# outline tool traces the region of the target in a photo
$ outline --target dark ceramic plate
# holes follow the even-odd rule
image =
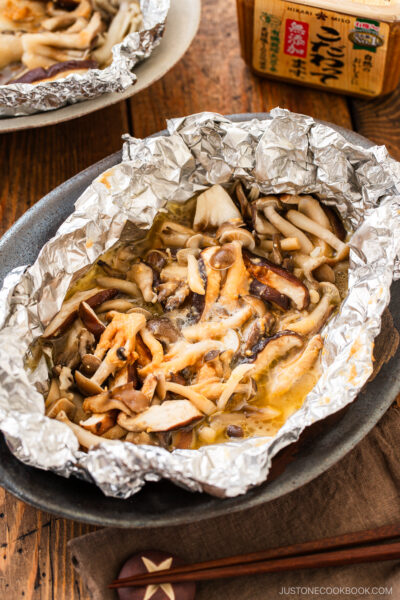
[[[146,484],[140,492],[127,501],[105,497],[96,486],[74,478],[66,479],[49,472],[29,467],[20,462],[11,454],[2,438],[0,438],[0,484],[19,498],[41,509],[68,518],[105,526],[130,527],[141,527],[173,525],[218,516],[228,512],[246,509],[279,497],[305,484],[325,471],[347,453],[371,430],[388,408],[400,390],[400,378],[397,374],[400,358],[398,353],[388,364],[384,365],[376,379],[370,383],[338,421],[324,430],[308,444],[302,446],[296,456],[279,476],[236,498],[221,500],[205,494],[188,492],[166,481]],[[35,205],[0,240],[0,282],[12,268],[19,265],[32,263],[43,245],[56,231],[65,218],[73,211],[74,202],[95,177],[120,161],[122,153],[116,153],[97,163],[58,187]],[[395,326],[400,330],[400,284],[392,286],[392,299],[390,307]],[[371,142],[355,133],[332,125],[350,141],[364,147],[373,146]],[[252,118],[264,118],[268,115],[234,115],[233,120],[248,120]]]

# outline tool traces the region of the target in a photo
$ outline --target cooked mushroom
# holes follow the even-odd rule
[[[200,253],[200,248],[195,248],[188,247],[177,250],[176,257],[179,266],[187,266],[188,264],[188,256],[192,256],[196,258],[198,257]]]
[[[300,334],[305,335],[318,332],[322,327],[334,310],[336,306],[340,305],[341,300],[339,292],[335,285],[327,282],[320,283],[320,288],[323,293],[321,300],[313,311],[303,318],[289,325],[289,329]]]
[[[55,418],[62,410],[67,414],[69,418],[73,419],[76,412],[76,408],[74,404],[67,398],[63,397],[56,400],[49,406],[46,409],[46,415],[50,418]]]
[[[79,422],[79,425],[83,427],[85,430],[89,431],[94,434],[101,436],[112,427],[114,426],[116,418],[116,414],[109,412],[105,413],[100,413],[98,414],[94,413],[86,419]]]
[[[110,289],[94,288],[93,289],[75,293],[70,299],[64,302],[60,310],[50,322],[43,333],[43,338],[46,339],[57,337],[61,335],[72,323],[75,319],[78,313],[79,306],[81,302],[85,302],[92,308],[93,308],[114,297],[119,291],[109,285]]]
[[[126,312],[134,307],[132,303],[127,300],[123,299],[115,299],[108,301],[104,302],[97,307],[95,307],[98,314],[103,313],[110,312],[108,311],[114,310],[120,312]]]
[[[153,249],[146,254],[145,261],[155,272],[160,273],[161,271],[167,263],[168,259],[168,255],[163,251],[157,249]]]
[[[216,245],[216,242],[214,238],[204,233],[196,233],[187,240],[185,244],[186,248],[194,250],[197,249],[205,248]]]
[[[281,251],[287,252],[296,250],[300,250],[300,243],[296,237],[290,237],[286,238],[279,239],[280,247]],[[273,249],[273,240],[262,240],[258,247],[266,251],[271,252]]]
[[[167,401],[160,405],[152,406],[144,412],[134,417],[128,417],[121,412],[117,419],[119,425],[130,431],[137,432],[145,431],[148,432],[168,431],[187,426],[196,422],[203,418],[202,414],[189,400],[173,400]]]
[[[110,288],[114,290],[116,294],[118,290],[119,291],[130,296],[139,297],[140,295],[139,289],[135,283],[121,279],[112,277],[96,277],[96,283],[101,286],[105,288]]]
[[[153,334],[156,339],[163,343],[167,345],[171,344],[177,341],[180,337],[180,333],[171,320],[166,317],[154,317],[147,322],[147,327],[149,331]]]
[[[300,245],[301,249],[304,253],[311,253],[314,247],[308,237],[299,229],[282,217],[276,211],[282,208],[282,205],[275,196],[268,196],[257,201],[257,205],[262,208],[265,215],[270,222],[281,233],[286,237],[296,237]]]
[[[323,346],[323,342],[320,335],[315,335],[308,343],[304,350],[298,358],[287,364],[282,368],[277,367],[277,371],[268,388],[269,393],[272,395],[281,395],[287,392],[299,381],[302,376],[310,371],[316,361]]]
[[[218,337],[222,337],[230,329],[240,328],[250,317],[252,313],[252,309],[249,304],[247,304],[238,310],[230,317],[225,318],[219,321],[211,321],[205,322],[203,321],[194,325],[186,327],[182,329],[182,334],[188,341],[193,342]]]
[[[188,284],[191,291],[197,294],[204,295],[205,293],[204,284],[200,274],[198,262],[195,256],[191,255],[187,255],[188,275]]]
[[[186,398],[200,411],[205,414],[209,415],[216,411],[216,406],[202,394],[194,390],[193,390],[192,386],[182,385],[173,382],[167,381],[165,384],[165,390]]]
[[[251,207],[243,189],[243,187],[240,181],[238,181],[235,187],[236,198],[237,198],[240,208],[240,210],[243,220],[247,221],[251,221],[252,216]]]
[[[245,264],[250,274],[256,279],[262,283],[275,289],[282,294],[288,296],[294,303],[297,308],[301,310],[307,307],[309,303],[309,292],[305,285],[291,273],[282,267],[277,266],[266,259],[253,255],[247,251],[244,251],[244,258]]]
[[[187,227],[177,223],[173,221],[164,221],[160,230],[159,235],[165,247],[178,248],[184,247],[187,241],[190,237],[194,235],[194,231]]]
[[[255,278],[250,285],[249,291],[253,296],[257,296],[265,302],[269,302],[280,308],[284,310],[288,310],[290,303],[290,298],[280,292],[274,288],[262,283]]]
[[[252,218],[252,223],[254,229],[258,234],[271,237],[275,234],[279,233],[278,229],[267,220],[262,212],[263,204],[256,201],[251,204]]]
[[[242,221],[240,213],[234,204],[228,193],[219,185],[214,185],[198,196],[196,206],[196,210],[193,225],[195,231],[211,229],[216,229],[224,223],[228,221],[235,220]]]
[[[178,342],[174,345],[169,354],[165,355],[162,363],[158,368],[159,371],[168,374],[180,372],[187,367],[193,365],[205,354],[211,350],[215,349],[224,350],[223,345],[220,341],[207,339],[194,344],[191,344],[187,342]],[[139,375],[144,376],[154,371],[154,364],[150,363],[139,370]]]
[[[237,240],[240,242],[243,247],[246,247],[252,250],[255,248],[255,241],[253,236],[248,230],[230,223],[223,223],[219,228],[216,233],[216,237],[222,245],[223,244]]]
[[[292,331],[284,330],[269,338],[262,339],[252,350],[252,355],[243,358],[243,362],[252,364],[253,368],[249,372],[253,378],[258,374],[267,370],[274,361],[286,355],[292,349],[301,347],[303,344],[303,338],[298,334]]]
[[[235,260],[232,266],[228,269],[225,281],[221,287],[219,302],[231,309],[235,308],[239,296],[248,294],[249,291],[250,279],[243,259],[241,243],[238,241],[234,241],[229,244],[235,256]]]
[[[117,440],[112,440],[99,436],[93,434],[82,427],[71,422],[65,412],[66,411],[61,411],[57,414],[56,419],[67,425],[73,432],[77,438],[81,446],[87,449],[100,444],[105,443],[109,444],[113,444],[117,443]]]
[[[153,365],[156,365],[162,362],[164,355],[162,344],[158,341],[151,331],[147,327],[143,327],[140,331],[140,335],[144,343],[150,351],[152,358]]]
[[[98,340],[105,329],[105,326],[100,320],[94,311],[89,305],[88,303],[83,301],[79,306],[78,313],[80,318],[87,329],[90,332],[94,335]]]
[[[103,388],[96,382],[82,374],[80,371],[75,371],[74,378],[75,376],[75,382],[77,386],[84,396],[92,396],[103,392]]]
[[[80,369],[83,375],[87,377],[91,377],[96,371],[101,364],[101,360],[97,358],[92,354],[84,354],[82,358]]]
[[[139,288],[142,294],[144,301],[150,303],[155,303],[157,300],[157,294],[153,290],[153,272],[151,267],[141,262],[133,264],[131,268],[127,275],[129,279],[130,277]]]
[[[331,231],[298,211],[290,210],[287,214],[287,218],[296,226],[316,236],[324,241],[336,250],[340,260],[345,259],[348,255],[349,249],[347,245],[334,235]]]
[[[240,364],[232,370],[231,374],[217,403],[217,409],[223,411],[229,399],[235,391],[236,388],[242,379],[250,373],[253,369],[253,365],[249,364]]]

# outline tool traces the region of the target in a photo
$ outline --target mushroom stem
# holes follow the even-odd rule
[[[95,435],[90,432],[86,430],[82,427],[71,422],[64,411],[61,411],[57,414],[56,419],[65,424],[71,429],[77,438],[80,445],[89,450],[92,446],[96,446],[101,443],[114,444],[119,442],[116,440],[112,440]]]
[[[318,237],[334,248],[338,252],[342,254],[347,245],[338,238],[329,230],[314,221],[307,216],[295,210],[291,210],[286,214],[289,221],[298,227]]]
[[[314,310],[305,317],[287,326],[290,330],[300,334],[305,335],[318,332],[322,327],[341,300],[340,295],[335,285],[327,282],[321,282],[320,287],[323,291],[323,295],[320,301]]]
[[[165,388],[166,390],[184,397],[191,401],[194,406],[204,414],[209,415],[216,411],[216,407],[214,403],[210,401],[207,397],[195,390],[190,386],[181,385],[173,382],[165,382]]]
[[[229,399],[232,395],[240,382],[254,368],[252,364],[241,364],[232,370],[232,372],[217,403],[218,410],[224,410],[227,403]]]
[[[297,237],[289,237],[280,240],[280,246],[282,251],[291,251],[300,250],[300,245],[299,241]],[[260,248],[267,251],[273,251],[273,240],[262,240],[259,245]]]
[[[264,214],[273,225],[286,237],[296,237],[300,245],[302,252],[309,254],[313,251],[314,247],[308,237],[299,229],[278,214],[275,209],[276,204],[271,203],[264,206]],[[288,215],[292,211],[289,211]]]

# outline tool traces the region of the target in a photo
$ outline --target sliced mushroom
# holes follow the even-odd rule
[[[252,216],[251,207],[243,189],[243,187],[240,181],[238,181],[235,187],[236,198],[237,198],[240,208],[240,210],[243,220],[247,221],[251,221]]]
[[[168,255],[163,250],[153,249],[146,254],[145,261],[155,272],[160,273],[168,261]]]
[[[116,299],[104,302],[96,308],[96,313],[105,313],[114,310],[120,312],[126,312],[134,307],[132,303],[127,300],[123,299]]]
[[[90,378],[87,377],[80,372],[76,370],[74,375],[76,384],[79,389],[83,395],[88,396],[92,396],[103,392],[103,388],[97,383]]]
[[[303,338],[298,334],[292,331],[284,330],[269,338],[262,339],[252,350],[252,354],[244,358],[243,362],[253,364],[253,369],[249,373],[253,377],[267,370],[274,361],[286,355],[292,349],[301,347],[303,344]]]
[[[99,436],[93,434],[82,427],[71,422],[65,412],[66,411],[60,411],[56,417],[56,419],[62,422],[67,425],[73,432],[77,438],[81,446],[88,449],[92,447],[103,443],[112,444],[118,443],[117,440],[110,440],[106,438]]]
[[[258,297],[264,301],[271,303],[280,308],[284,310],[288,310],[290,305],[290,299],[287,295],[282,294],[276,289],[262,283],[256,279],[251,282],[249,290],[252,295]]]
[[[153,271],[151,267],[142,262],[133,264],[127,276],[132,279],[136,284],[139,288],[142,294],[144,301],[150,303],[155,303],[157,300],[157,294],[153,290]]]
[[[86,413],[105,413],[110,411],[117,410],[124,412],[129,415],[141,412],[149,407],[150,403],[147,397],[139,391],[131,388],[131,383],[126,386],[120,386],[120,388],[115,388],[112,392],[108,391],[102,391],[101,393],[86,398],[83,403],[83,408]]]
[[[304,335],[315,333],[319,331],[335,309],[341,302],[341,298],[338,290],[335,285],[327,282],[320,283],[320,288],[323,293],[321,300],[313,311],[303,318],[293,323],[288,326],[290,330],[298,333]]]
[[[249,294],[250,279],[243,259],[241,242],[233,241],[229,245],[232,249],[235,256],[235,261],[232,266],[228,269],[225,281],[222,286],[220,293],[219,302],[231,309],[235,308],[238,300],[239,296]]]
[[[89,305],[88,303],[84,301],[80,303],[78,311],[79,316],[86,328],[90,332],[94,335],[96,339],[99,339],[105,328],[104,324],[100,320],[94,311]]]
[[[219,185],[214,185],[198,196],[196,206],[196,210],[193,225],[195,231],[211,229],[216,229],[222,225],[222,223],[232,220],[237,220],[241,222],[241,216],[228,193]]]
[[[203,270],[206,281],[204,304],[203,312],[201,316],[201,320],[207,319],[214,306],[219,296],[221,281],[221,274],[219,270],[215,270],[211,265],[211,260],[216,250],[215,248],[208,248],[203,250],[199,262],[200,272]]]
[[[149,399],[143,392],[135,389],[132,382],[127,383],[127,384],[114,388],[111,392],[113,400],[118,400],[124,403],[131,411],[136,413],[141,412],[147,408],[150,404]]]
[[[55,418],[62,410],[67,414],[69,418],[73,419],[76,412],[76,408],[74,404],[69,399],[65,398],[59,398],[52,403],[46,410],[46,415],[50,418]]]
[[[61,397],[59,385],[57,378],[53,378],[51,381],[45,403],[46,408],[51,405],[54,401],[59,399]]]
[[[118,424],[130,431],[137,432],[145,431],[146,432],[155,432],[170,431],[175,429],[193,424],[203,418],[203,414],[188,400],[171,400],[157,406],[152,406],[144,412],[134,417],[128,417],[121,412],[117,419]]]
[[[245,264],[251,276],[265,285],[273,288],[282,294],[291,298],[297,308],[301,310],[307,307],[309,303],[309,292],[305,285],[291,273],[282,267],[277,266],[266,259],[253,255],[245,250],[244,255]]]
[[[101,436],[112,427],[114,426],[116,417],[114,413],[109,412],[105,413],[93,414],[86,419],[79,422],[79,425],[83,427],[85,430],[89,431],[94,434]]]
[[[289,391],[301,378],[304,374],[309,373],[316,361],[323,346],[323,342],[320,335],[315,335],[308,343],[301,355],[293,361],[284,365],[284,368],[277,367],[277,372],[269,386],[268,390],[271,395],[281,395]]]
[[[92,308],[93,308],[114,297],[118,292],[118,290],[110,286],[110,289],[94,288],[93,289],[75,293],[70,299],[64,302],[60,310],[50,322],[43,333],[43,338],[46,339],[58,337],[70,326],[75,319],[77,315],[80,303],[85,302]]]

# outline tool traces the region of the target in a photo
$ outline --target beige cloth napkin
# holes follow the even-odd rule
[[[93,600],[116,600],[117,594],[105,587],[116,576],[124,561],[132,554],[145,549],[156,549],[177,554],[189,561],[205,560],[300,542],[376,526],[400,522],[400,466],[399,455],[400,433],[400,409],[394,405],[375,428],[351,453],[325,473],[305,486],[281,498],[251,510],[174,528],[130,530],[103,529],[70,541],[69,548],[76,568],[85,582]],[[361,599],[400,599],[400,560],[345,567],[256,576],[200,583],[195,600],[268,600],[288,597],[292,600]]]

